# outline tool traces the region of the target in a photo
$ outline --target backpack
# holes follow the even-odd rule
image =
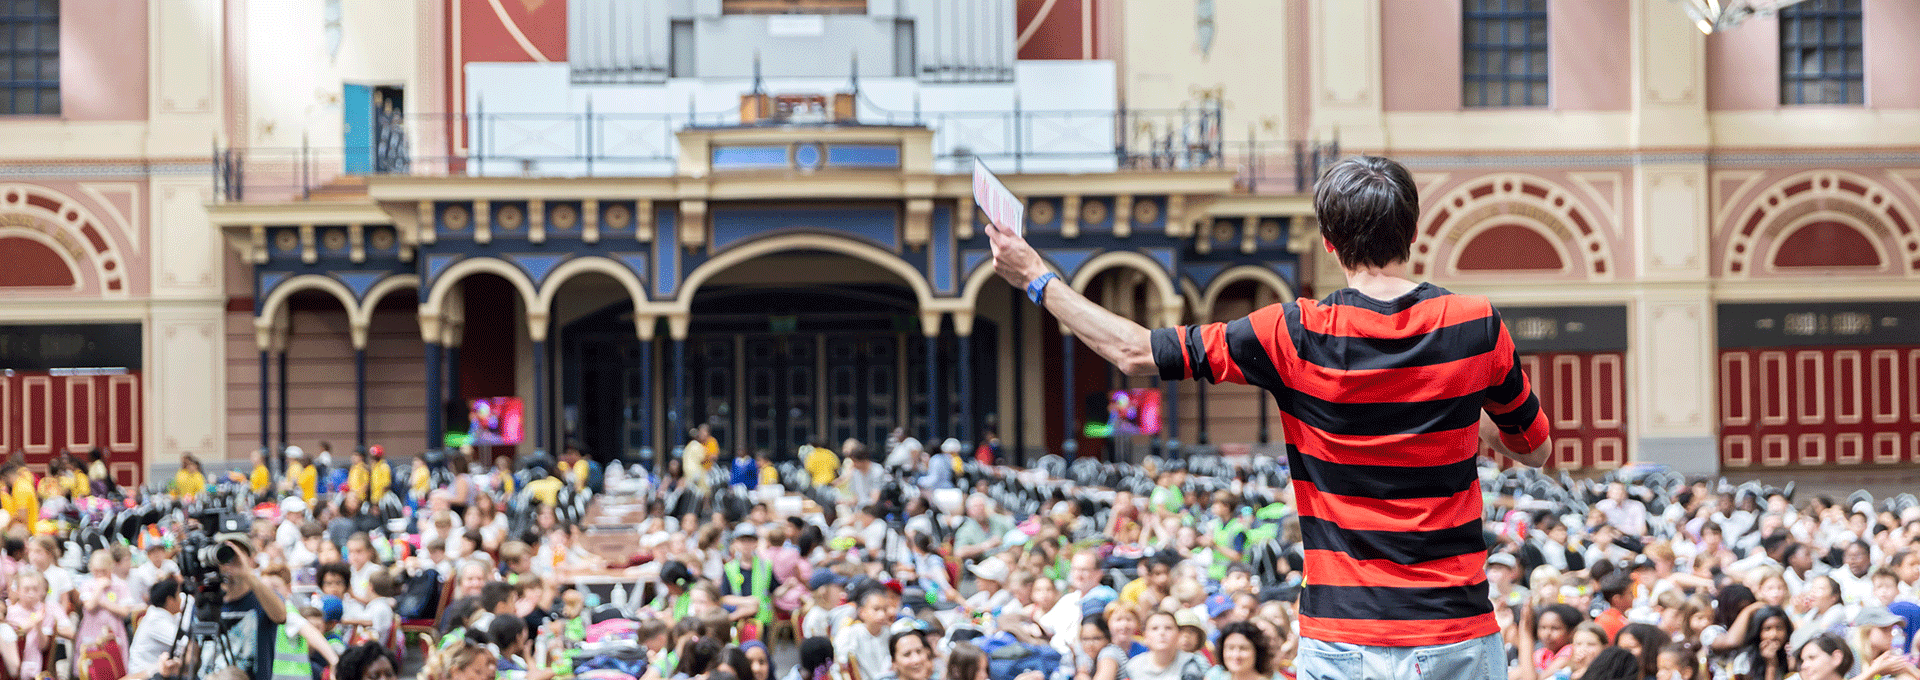
[[[403,619],[430,619],[441,610],[443,604],[439,602],[442,580],[436,569],[427,569],[408,576],[395,603],[395,615]]]
[[[1010,633],[1000,632],[980,640],[979,647],[989,655],[989,680],[1014,680],[1023,674],[1032,671],[1049,677],[1063,665],[1062,655],[1056,650],[1048,646],[1021,643]]]

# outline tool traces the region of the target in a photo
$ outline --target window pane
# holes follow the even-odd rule
[[[1547,23],[1545,19],[1536,19],[1528,21],[1528,42],[1533,45],[1545,45],[1548,41]]]
[[[1854,48],[1846,50],[1847,56],[1846,70],[1851,74],[1859,74],[1864,72],[1863,64],[1862,50],[1858,48]]]
[[[57,88],[42,88],[40,91],[40,103],[38,113],[46,115],[56,115],[60,113],[59,102],[59,92]]]
[[[1543,106],[1548,104],[1547,84],[1543,82],[1535,82],[1530,86],[1528,104],[1538,106]]]
[[[40,68],[38,77],[40,80],[56,82],[59,80],[59,60],[56,58],[44,58],[40,60]]]

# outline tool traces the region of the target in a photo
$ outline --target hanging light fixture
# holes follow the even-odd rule
[[[1707,34],[1732,28],[1750,18],[1773,13],[1785,7],[1805,1],[1801,0],[1673,0],[1682,7],[1702,33]]]

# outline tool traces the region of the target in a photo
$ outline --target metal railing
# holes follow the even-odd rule
[[[227,202],[315,200],[356,194],[364,176],[401,175],[439,177],[458,176],[625,177],[670,176],[678,170],[678,133],[685,129],[740,127],[738,112],[663,114],[597,113],[487,113],[408,115],[402,124],[411,143],[356,147],[303,144],[297,147],[214,147],[212,154],[217,196]],[[1226,139],[1218,106],[1168,110],[1029,111],[1015,108],[991,112],[895,112],[864,105],[860,124],[925,126],[934,131],[935,171],[966,173],[976,157],[1003,173],[1228,170],[1236,172],[1236,189],[1248,193],[1305,192],[1324,165],[1338,154],[1338,144],[1258,138],[1250,131],[1244,139]],[[792,121],[769,121],[766,126],[809,124]]]

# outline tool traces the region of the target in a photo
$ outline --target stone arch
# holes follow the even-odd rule
[[[1126,267],[1141,271],[1153,285],[1159,295],[1162,318],[1157,323],[1167,326],[1176,325],[1185,306],[1185,300],[1169,275],[1155,260],[1138,252],[1127,250],[1114,250],[1097,255],[1078,268],[1073,275],[1070,285],[1077,291],[1084,293],[1095,277],[1109,268]]]
[[[1771,267],[1779,242],[1806,224],[1823,221],[1844,223],[1867,235],[1881,257],[1883,272],[1912,276],[1920,267],[1920,231],[1913,218],[1885,186],[1857,173],[1829,169],[1803,172],[1784,177],[1758,193],[1734,221],[1727,236],[1721,270],[1728,277],[1747,278],[1759,272],[1780,273]]]
[[[1200,297],[1199,312],[1195,315],[1197,320],[1209,319],[1220,296],[1228,286],[1243,280],[1253,280],[1270,287],[1274,289],[1283,303],[1294,300],[1297,296],[1293,289],[1278,273],[1267,267],[1252,265],[1239,265],[1228,269],[1217,275]]]
[[[117,242],[118,232],[104,228],[101,221],[83,204],[57,191],[31,184],[0,183],[0,227],[39,233],[55,250],[73,263],[79,292],[90,292],[104,296],[125,297],[131,294],[127,271],[130,264],[124,244]]]
[[[354,332],[353,343],[356,348],[364,346],[365,338],[357,321],[360,308],[352,291],[343,283],[334,277],[318,274],[301,274],[282,281],[275,285],[260,304],[259,310],[254,319],[257,343],[263,348],[267,346],[273,333],[274,326],[286,310],[287,300],[296,293],[309,290],[316,290],[332,295],[340,302]]]
[[[382,278],[368,290],[351,319],[352,324],[357,328],[367,328],[371,323],[372,317],[382,300],[389,294],[405,288],[418,289],[420,284],[419,276],[412,274],[400,274]]]
[[[645,284],[629,266],[608,258],[596,256],[582,256],[567,260],[554,269],[546,278],[538,293],[536,308],[550,312],[552,305],[563,285],[572,278],[580,274],[595,273],[603,274],[613,279],[626,289],[636,309],[642,308],[648,300],[645,290]]]
[[[899,276],[911,289],[921,310],[943,310],[949,307],[936,302],[930,285],[919,271],[895,254],[881,248],[846,237],[815,233],[779,235],[758,239],[735,246],[701,264],[686,276],[672,305],[675,314],[690,315],[693,301],[699,287],[708,280],[731,267],[762,256],[783,251],[810,250],[840,254],[870,262]]]
[[[539,293],[525,271],[508,261],[491,257],[470,257],[454,263],[436,277],[427,292],[419,313],[424,318],[440,318],[442,307],[455,285],[471,274],[488,273],[497,275],[511,283],[520,294],[523,302],[528,310],[538,310]]]
[[[1521,224],[1541,233],[1561,251],[1565,274],[1580,275],[1589,280],[1613,279],[1616,269],[1608,232],[1598,215],[1582,205],[1576,194],[1554,182],[1531,174],[1507,173],[1486,176],[1465,183],[1438,198],[1422,216],[1410,259],[1411,271],[1415,276],[1460,275],[1455,266],[1459,252],[1474,236],[1492,227],[1507,224]]]

